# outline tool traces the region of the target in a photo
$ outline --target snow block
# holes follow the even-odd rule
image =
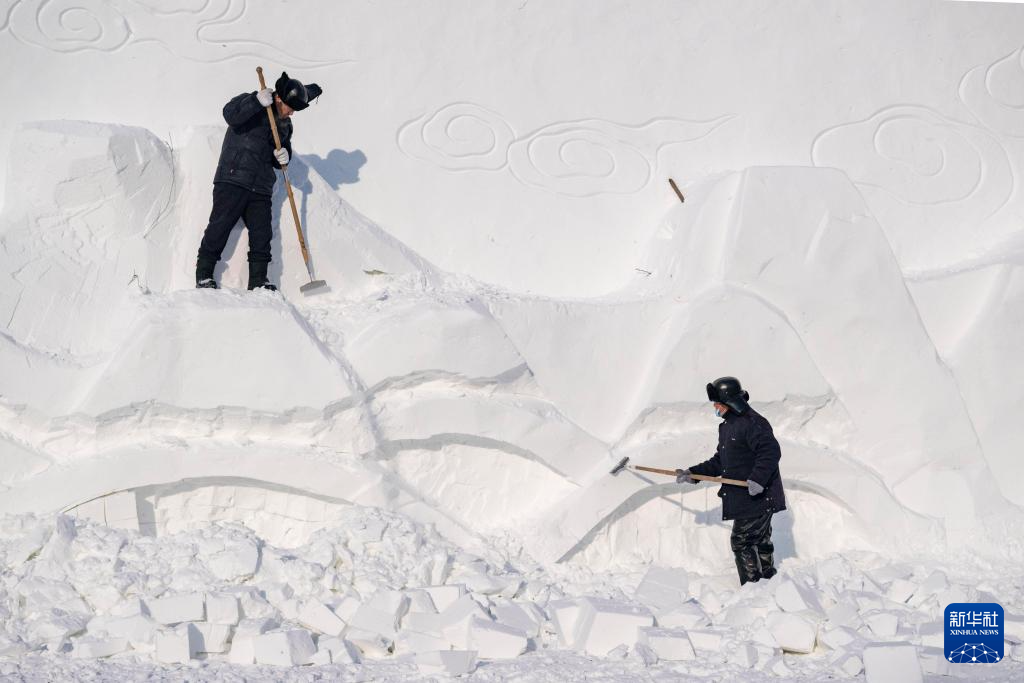
[[[380,591],[370,601],[360,607],[352,617],[350,624],[353,628],[379,634],[389,640],[393,640],[398,630],[401,619],[405,614],[409,604],[409,598],[400,591]]]
[[[198,653],[201,637],[194,624],[182,624],[172,631],[161,631],[156,634],[156,648],[155,657],[158,662],[167,664],[172,663],[187,663]]]
[[[685,631],[681,629],[669,629],[654,627],[640,627],[638,631],[638,644],[644,645],[656,654],[659,659],[673,661],[694,660],[695,656],[694,649]]]
[[[826,616],[829,622],[834,625],[852,628],[858,628],[862,623],[858,607],[852,600],[843,600],[832,606],[826,610]]]
[[[232,634],[232,626],[224,624],[200,623],[194,624],[199,634],[199,642],[196,650],[201,653],[223,653],[228,651],[230,641]]]
[[[775,599],[777,604],[784,612],[795,612],[810,611],[824,615],[825,611],[816,592],[801,581],[791,578],[785,578],[776,586]]]
[[[220,593],[207,593],[205,597],[206,611],[206,620],[212,624],[234,625],[238,624],[240,617],[239,602],[237,596]]]
[[[842,653],[832,663],[832,670],[838,675],[848,677],[857,677],[863,670],[863,662],[861,658],[855,654],[849,653]]]
[[[858,640],[860,636],[852,629],[845,627],[828,624],[823,626],[819,629],[818,638],[818,642],[827,647],[835,651],[841,651],[849,649],[850,646]]]
[[[906,579],[899,578],[892,581],[886,593],[886,597],[896,603],[907,603],[918,589],[918,585]]]
[[[937,647],[923,647],[919,649],[918,658],[923,674],[942,676],[955,676],[956,671],[956,667],[948,661],[945,654],[944,645]]]
[[[375,659],[380,659],[388,656],[391,652],[393,648],[393,639],[385,637],[378,633],[368,631],[359,629],[349,628],[346,632],[346,639],[350,641],[360,652],[364,657]]]
[[[402,630],[411,631],[434,636],[439,638],[442,637],[441,616],[437,614],[432,614],[417,612],[411,612],[406,615],[402,623]]]
[[[527,635],[523,630],[474,616],[471,621],[469,629],[469,643],[471,648],[477,652],[478,657],[485,659],[508,659],[519,656],[526,650],[528,643]]]
[[[486,613],[480,605],[468,595],[464,595],[442,612],[440,616],[440,623],[442,634],[448,641],[453,649],[460,650],[469,650],[469,633],[471,624],[474,617],[485,620],[490,621],[490,615]]]
[[[491,606],[491,611],[497,622],[523,630],[529,638],[535,638],[539,636],[541,627],[545,620],[544,614],[534,603],[525,601],[521,602],[507,601],[501,601]]]
[[[146,601],[147,609],[154,620],[160,624],[169,625],[187,622],[203,621],[205,617],[204,595],[200,593],[191,593],[159,598]]]
[[[553,626],[561,647],[573,647],[576,625],[580,611],[580,606],[577,600],[558,600],[548,604],[547,609],[550,616],[550,621]]]
[[[734,648],[730,653],[730,657],[729,661],[733,663],[748,669],[752,669],[756,667],[759,659],[759,653],[757,647],[751,643],[741,643]]]
[[[874,610],[863,615],[863,619],[872,632],[878,637],[883,638],[890,638],[896,635],[899,627],[899,618],[897,614],[893,612],[882,610]]]
[[[464,675],[472,672],[476,669],[477,657],[474,651],[455,650],[428,652],[416,654],[414,658],[417,668],[421,674],[426,676],[440,674],[454,677]]]
[[[317,644],[318,648],[318,652],[323,651],[329,652],[332,663],[355,664],[360,663],[361,657],[358,649],[351,642],[339,637],[328,637],[320,637]]]
[[[409,600],[408,605],[407,613],[421,613],[436,614],[438,611],[429,592],[422,589],[415,589],[403,591]]]
[[[689,583],[689,576],[685,569],[679,568],[651,567],[646,573],[634,593],[635,599],[657,613],[670,610],[685,602],[689,597],[688,589]]]
[[[706,630],[692,629],[687,632],[689,639],[695,650],[709,652],[720,652],[724,637],[721,632]]]
[[[126,639],[134,650],[149,650],[153,649],[157,628],[156,622],[146,616],[137,615],[135,616],[111,617],[95,617],[89,622],[88,629],[91,635],[116,637]]]
[[[614,648],[620,645],[632,646],[637,642],[638,628],[654,626],[654,617],[647,609],[613,600],[587,597],[579,600],[579,612],[574,635],[574,649],[581,650],[593,655],[605,656]]]
[[[448,585],[428,586],[423,589],[429,594],[438,613],[443,612],[450,606],[466,594],[466,587],[462,584]]]
[[[80,659],[91,659],[107,657],[129,650],[130,646],[126,638],[100,638],[87,636],[73,640],[72,657]]]
[[[682,628],[686,629],[703,627],[711,625],[711,619],[698,602],[694,600],[689,600],[669,611],[657,614],[657,622],[659,626],[666,628]]]
[[[329,608],[319,601],[311,600],[301,604],[298,615],[298,622],[312,631],[330,636],[339,636],[347,625]]]
[[[905,643],[873,643],[864,648],[863,660],[867,683],[922,683],[923,679],[920,663],[918,659],[916,646]]]
[[[647,645],[641,642],[635,644],[633,651],[635,654],[641,661],[646,668],[657,664],[659,659],[657,653]]]
[[[448,649],[449,643],[447,639],[433,634],[420,632],[412,630],[402,630],[397,635],[395,641],[395,652],[399,654],[418,653]]]
[[[284,666],[293,666],[307,663],[317,651],[309,632],[303,628],[293,630],[268,633],[258,636],[254,640],[255,659],[258,664],[266,664]]]
[[[766,621],[767,627],[778,644],[784,651],[806,654],[812,652],[815,646],[817,625],[802,615],[785,612],[781,613],[777,612],[769,615]]]

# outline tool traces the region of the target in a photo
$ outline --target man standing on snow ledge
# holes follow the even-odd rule
[[[316,84],[305,85],[283,72],[273,91],[269,88],[236,96],[223,107],[223,116],[229,127],[225,135],[214,180],[213,207],[198,253],[196,272],[196,287],[218,289],[214,271],[234,225],[242,218],[249,232],[249,270],[248,289],[262,288],[276,290],[267,277],[268,266],[272,259],[271,249],[272,231],[271,219],[272,195],[276,177],[274,169],[287,165],[291,157],[292,113],[306,108],[323,90]],[[266,107],[272,106],[281,143],[281,149],[276,151]]]
[[[731,543],[741,584],[770,578],[776,574],[773,562],[774,547],[771,540],[771,520],[773,513],[787,509],[779,468],[781,450],[768,421],[748,405],[749,396],[735,377],[721,377],[706,386],[708,398],[714,403],[715,413],[724,420],[719,426],[719,441],[715,454],[708,460],[685,470],[676,470],[677,482],[683,484],[698,484],[691,474],[715,476],[746,481],[747,487],[724,483],[717,494],[722,500],[723,521],[734,520]]]

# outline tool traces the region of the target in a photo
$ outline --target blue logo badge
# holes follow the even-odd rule
[[[1002,660],[1004,652],[1004,610],[998,603],[954,603],[947,606],[944,611],[945,632],[944,639],[946,659],[952,663],[995,663]]]

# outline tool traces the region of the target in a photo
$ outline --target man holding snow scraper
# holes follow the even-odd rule
[[[718,493],[722,500],[723,521],[734,520],[731,543],[741,584],[770,578],[776,574],[773,562],[774,547],[771,540],[771,519],[773,514],[787,508],[779,468],[781,450],[768,421],[748,405],[749,396],[735,377],[722,377],[706,385],[708,399],[713,402],[716,413],[723,421],[719,426],[719,442],[715,453],[710,459],[684,470],[676,470],[677,482],[683,484],[698,484],[690,475],[705,475],[739,480],[747,486],[722,483]]]
[[[196,288],[219,288],[213,273],[233,227],[241,217],[249,232],[249,268],[248,289],[276,289],[266,275],[272,258],[271,249],[272,232],[271,215],[273,188],[277,178],[273,168],[285,168],[291,157],[292,113],[306,108],[323,90],[316,84],[305,85],[283,72],[273,90],[264,87],[257,91],[236,96],[223,107],[223,116],[229,127],[226,131],[214,180],[213,203],[210,219],[198,251],[196,274]],[[270,121],[268,112],[272,112],[274,121]],[[275,144],[275,137],[279,137],[280,145]]]

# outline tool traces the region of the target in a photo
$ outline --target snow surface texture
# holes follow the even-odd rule
[[[308,545],[360,515],[390,514],[386,528],[422,535],[431,524],[449,545],[488,556],[504,548],[563,591],[568,607],[532,597],[523,617],[501,619],[488,581],[469,592],[481,603],[476,619],[504,624],[474,629],[472,604],[438,632],[409,629],[420,672],[472,668],[465,656],[436,657],[430,651],[526,652],[524,667],[579,667],[568,651],[607,654],[577,623],[614,638],[612,623],[653,629],[627,643],[626,679],[641,667],[695,650],[692,675],[712,675],[705,653],[743,653],[743,663],[771,675],[787,675],[764,658],[811,650],[810,671],[858,674],[856,662],[822,656],[822,624],[850,629],[851,656],[863,659],[862,639],[914,642],[940,605],[889,596],[892,580],[928,581],[928,563],[881,570],[879,557],[983,557],[992,578],[1024,559],[1021,478],[1024,280],[1021,276],[1023,8],[925,3],[840,9],[827,3],[755,17],[735,3],[566,3],[558,9],[479,2],[453,17],[430,7],[313,7],[307,3],[217,3],[170,12],[145,3],[74,2],[0,2],[0,40],[6,56],[34,63],[54,92],[3,112],[7,165],[0,228],[0,513],[9,513],[10,538],[78,538],[58,511],[125,530],[108,534],[118,548],[214,543],[249,533],[247,563],[271,547],[329,570]],[[206,641],[263,642],[269,662],[318,659],[400,653],[401,618],[387,631],[375,593],[427,587],[426,579],[327,582],[315,589],[287,578],[277,594],[232,555],[178,585],[143,567],[99,602],[76,567],[35,564],[34,549],[7,564],[3,591],[20,596],[45,579],[50,602],[22,608],[0,641],[0,658],[66,651],[159,660],[230,657]],[[726,621],[727,584],[688,593],[711,621],[673,620],[630,593],[642,566],[681,567],[709,581],[735,581],[717,498],[704,487],[684,493],[663,478],[607,473],[619,459],[661,467],[686,466],[711,455],[717,432],[702,386],[723,373],[739,375],[777,431],[791,510],[774,521],[779,560],[813,574],[842,554],[864,558],[856,567],[899,574],[869,585],[814,579],[818,617],[780,618],[767,608]],[[275,196],[274,279],[282,293],[246,293],[245,232],[229,243],[216,292],[192,290],[195,252],[210,208],[210,186],[224,127],[216,124],[223,100],[253,86],[256,62],[324,85],[323,100],[296,117],[295,159],[289,169],[316,272],[332,291],[306,299],[297,290],[307,280],[281,182]],[[186,612],[139,648],[130,637],[87,629],[123,600],[216,592],[229,584],[299,603],[243,618],[273,618],[273,626],[222,624]],[[383,15],[396,44],[436,43],[419,72],[400,71],[371,39]],[[588,591],[557,576],[603,570],[624,605],[576,604]],[[81,90],[86,67],[134,84],[131,92]],[[821,611],[844,602],[842,590],[874,595],[857,601],[847,625]],[[479,56],[445,38],[470,32],[489,37]],[[772,630],[771,638],[743,640],[737,623]],[[1,76],[9,93],[28,86],[10,69]],[[361,618],[335,604],[352,588]],[[688,199],[680,206],[664,180],[672,175]],[[557,637],[524,628],[531,614]],[[69,628],[30,628],[45,616]],[[1011,613],[1019,597],[996,595]],[[633,45],[633,60],[608,45]],[[905,70],[881,64],[899,54]],[[863,26],[888,27],[865,39]]]

